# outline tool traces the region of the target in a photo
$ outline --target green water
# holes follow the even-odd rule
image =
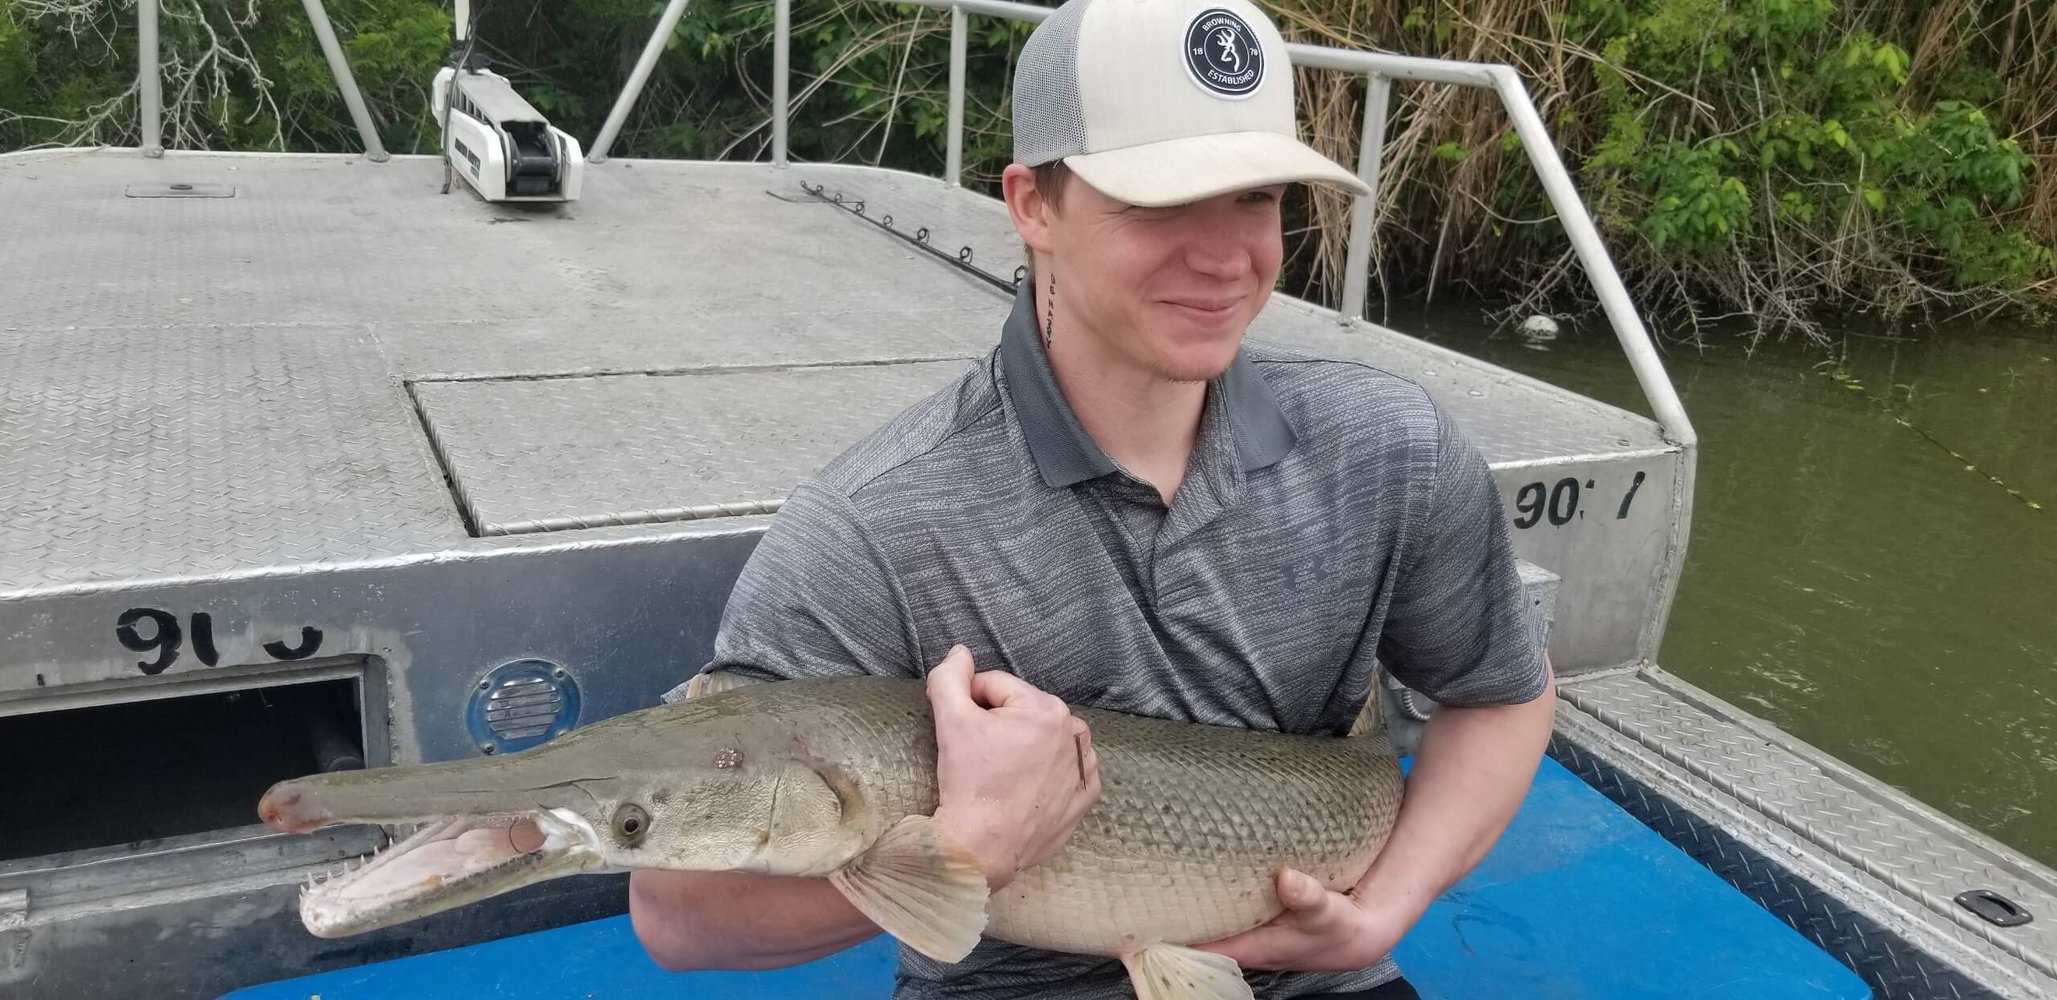
[[[1668,345],[1663,360],[1702,441],[1689,558],[1659,660],[1666,668],[2045,863],[2057,864],[2057,331],[1966,326],[1945,333],[1894,337],[1881,326],[1837,331],[1843,370],[1862,390],[1847,387],[1816,366],[1831,354],[1767,346],[1749,357],[1740,338],[1714,336],[1708,349]],[[1476,308],[1451,307],[1420,318],[1393,317],[1393,326],[1634,411],[1650,412],[1610,331],[1595,317],[1538,346],[1510,331],[1492,334]],[[1966,466],[1967,460],[2044,508],[2034,509]],[[1940,443],[1902,426],[1873,396]]]

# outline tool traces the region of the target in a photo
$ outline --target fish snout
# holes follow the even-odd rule
[[[262,797],[258,806],[258,815],[263,822],[276,829],[292,833],[310,833],[324,826],[327,818],[318,814],[301,788],[293,781],[282,781],[272,786]]]

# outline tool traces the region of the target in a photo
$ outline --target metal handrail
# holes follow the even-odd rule
[[[137,106],[141,139],[140,151],[145,157],[158,158],[164,153],[161,141],[162,117],[162,91],[158,0],[138,0],[138,49]],[[364,145],[367,159],[383,163],[389,158],[321,0],[303,0],[303,6],[348,111]]]
[[[373,162],[384,162],[389,158],[356,82],[346,55],[337,39],[321,0],[303,0],[303,5],[347,108],[366,148],[366,157]]]
[[[154,158],[162,156],[161,131],[161,74],[159,70],[159,25],[157,0],[138,0],[138,108],[141,131],[141,151],[146,156]]]
[[[1287,46],[1292,64],[1364,74],[1368,83],[1357,173],[1372,191],[1354,200],[1348,241],[1342,316],[1363,319],[1369,280],[1369,256],[1391,81],[1398,79],[1491,89],[1500,98],[1588,277],[1658,422],[1669,441],[1691,449],[1698,440],[1647,332],[1535,108],[1524,82],[1512,67],[1396,55],[1292,43]],[[969,13],[1037,23],[1050,16],[1054,9],[1006,0],[901,0],[916,5],[952,12],[945,183],[961,187],[964,81]],[[144,156],[161,156],[161,103],[156,0],[139,0],[138,105]],[[689,0],[670,0],[588,154],[589,162],[603,162]],[[388,158],[320,0],[302,1],[370,160]],[[772,162],[779,167],[788,165],[791,0],[775,0]]]
[[[1404,56],[1293,43],[1287,45],[1292,64],[1363,74],[1367,81],[1367,100],[1357,173],[1373,191],[1354,200],[1346,259],[1343,316],[1362,320],[1367,297],[1370,248],[1391,83],[1397,79],[1490,89],[1500,98],[1588,277],[1666,439],[1690,449],[1698,440],[1680,399],[1519,74],[1510,66]],[[952,12],[945,183],[960,187],[968,13],[1038,23],[1051,15],[1054,9],[1006,0],[900,0],[910,4]],[[589,160],[603,161],[687,0],[672,0],[593,147]],[[775,0],[772,163],[787,166],[791,0]]]

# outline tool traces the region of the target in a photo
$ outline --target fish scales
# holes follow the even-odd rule
[[[1302,736],[1172,722],[1080,708],[1098,752],[1103,795],[1059,854],[1022,874],[988,901],[988,935],[1035,948],[1112,955],[1155,941],[1190,943],[1214,940],[1257,925],[1279,912],[1274,879],[1281,867],[1300,869],[1339,891],[1354,885],[1381,847],[1399,809],[1401,780],[1394,752],[1382,733],[1352,739]],[[868,804],[867,844],[902,816],[932,814],[936,803],[933,722],[920,685],[765,685],[751,689],[754,709],[786,719],[810,758],[837,764]]]

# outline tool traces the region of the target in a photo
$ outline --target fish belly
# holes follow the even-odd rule
[[[1211,941],[1260,925],[1282,911],[1275,890],[1276,873],[1288,867],[1307,873],[1335,890],[1355,885],[1385,842],[1397,815],[1403,785],[1391,747],[1383,738],[1304,740],[1190,728],[1182,730],[1094,718],[1095,745],[1100,751],[1103,795],[1060,854],[1022,874],[990,900],[987,935],[1031,947],[1086,954],[1123,955],[1155,943],[1190,944]]]

